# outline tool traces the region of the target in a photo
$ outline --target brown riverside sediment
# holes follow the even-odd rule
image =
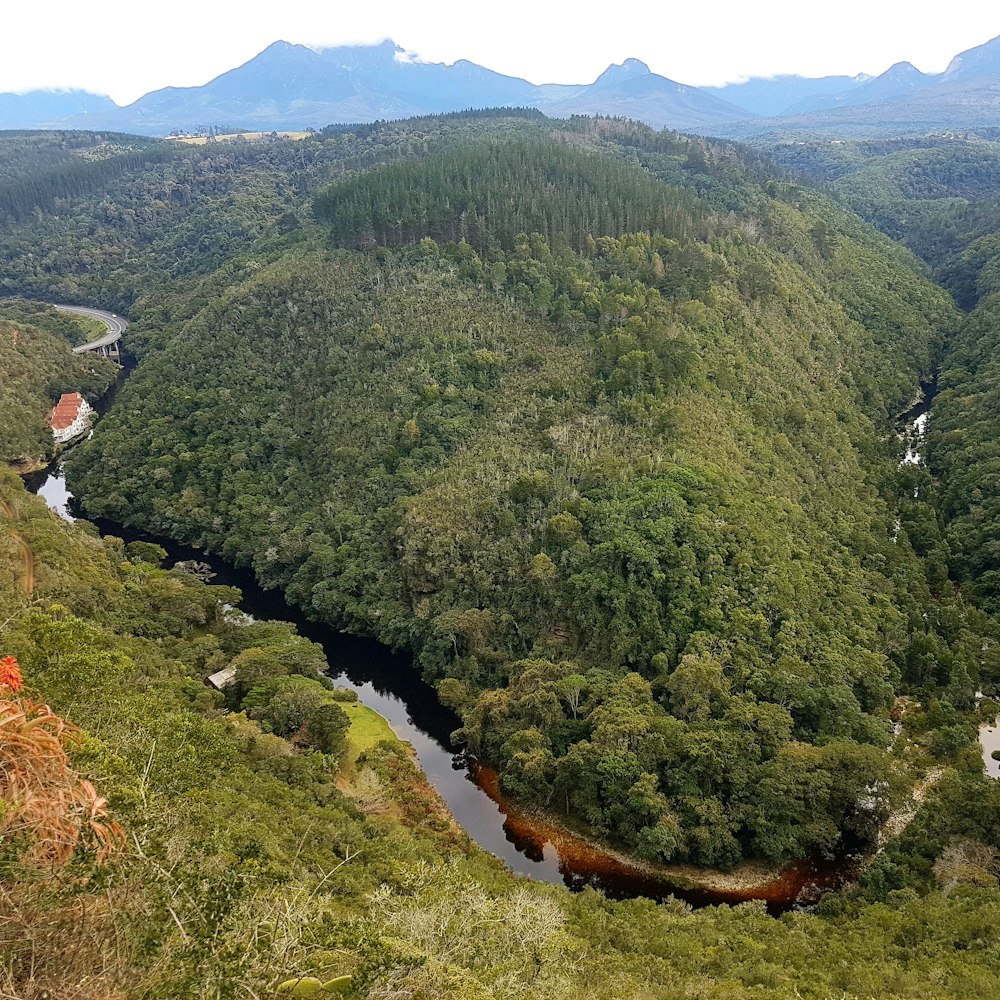
[[[9,462],[8,467],[19,476],[23,476],[42,471],[51,463],[51,460],[37,459],[26,459],[28,458],[17,461]]]
[[[627,881],[643,887],[646,894],[654,896],[680,895],[694,902],[739,903],[760,899],[775,908],[784,909],[800,901],[813,901],[822,891],[841,888],[858,876],[858,865],[851,858],[830,862],[805,860],[780,867],[761,862],[746,862],[729,871],[702,868],[686,864],[670,865],[651,863],[625,854],[565,827],[558,818],[542,811],[525,809],[508,799],[499,787],[499,775],[493,768],[480,762],[472,762],[470,768],[477,784],[506,814],[505,830],[509,838],[528,853],[542,854],[547,847],[558,852],[562,874],[585,884],[596,880]]]

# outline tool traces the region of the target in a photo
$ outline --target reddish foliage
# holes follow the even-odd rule
[[[0,805],[0,838],[25,836],[26,844],[21,860],[26,863],[60,865],[68,863],[79,846],[94,847],[99,863],[125,841],[121,826],[108,818],[107,803],[90,782],[80,777],[71,767],[67,749],[80,741],[80,731],[56,714],[48,706],[14,695],[24,683],[15,659],[8,657],[0,662]]]

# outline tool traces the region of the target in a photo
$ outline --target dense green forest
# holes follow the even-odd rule
[[[928,242],[947,245],[943,218],[952,208],[1000,196],[1000,144],[993,139],[928,137],[922,138],[832,142],[827,141],[778,143],[767,152],[794,173],[828,185],[831,191],[869,221],[894,238],[903,240],[920,253]],[[929,240],[916,246],[911,242],[918,230],[926,230]]]
[[[0,709],[6,727],[40,720],[0,746],[5,773],[33,774],[34,812],[4,792],[0,834],[0,988],[9,995],[91,998],[154,996],[213,998],[274,995],[282,983],[358,997],[423,996],[472,1000],[650,997],[823,998],[831,997],[963,998],[987,995],[1000,974],[990,929],[1000,917],[1000,897],[987,848],[968,837],[995,838],[1000,826],[1000,794],[982,776],[963,766],[939,784],[902,842],[883,858],[883,872],[908,866],[912,888],[870,905],[860,897],[831,902],[824,914],[793,913],[774,920],[758,905],[690,910],[680,903],[611,902],[590,889],[580,894],[513,878],[454,829],[417,773],[409,753],[315,675],[323,653],[282,622],[239,623],[225,612],[237,594],[158,567],[162,549],[98,536],[88,525],[62,523],[4,471],[0,475]],[[318,749],[307,724],[285,739],[289,720],[326,704],[328,720],[350,712],[351,726],[334,743]],[[240,712],[224,713],[222,696],[203,684],[203,676],[228,664],[238,669]],[[35,556],[35,591],[22,593],[20,538]],[[59,811],[71,791],[93,803],[87,816]],[[34,853],[42,839],[65,848],[56,865]],[[95,827],[111,831],[111,851],[101,855]],[[62,767],[44,734],[60,733]],[[66,728],[63,717],[84,728],[82,739]]]
[[[966,594],[993,615],[1000,611],[1000,504],[997,499],[997,441],[1000,436],[996,358],[998,310],[1000,306],[1000,144],[990,138],[943,139],[933,138],[889,143],[794,144],[778,146],[774,153],[788,166],[830,184],[832,192],[889,233],[900,238],[925,260],[932,274],[967,313],[944,355],[927,445],[928,463],[936,481],[928,484],[927,498],[935,505],[944,530],[945,554],[952,576],[963,583]]]
[[[803,186],[771,180],[755,154],[617,122],[578,120],[555,127],[531,119],[454,117],[318,137],[294,148],[181,154],[161,171],[204,170],[220,155],[228,168],[165,204],[158,225],[128,237],[153,264],[168,257],[195,219],[240,218],[240,253],[211,274],[212,252],[166,265],[180,287],[157,282],[132,306],[140,368],[72,471],[93,512],[225,552],[323,620],[415,649],[425,674],[462,714],[469,747],[500,765],[506,790],[585,825],[652,859],[730,865],[747,856],[778,860],[839,849],[846,835],[866,840],[935,754],[951,752],[927,736],[913,766],[893,759],[890,714],[900,693],[945,698],[954,740],[969,743],[974,729],[959,718],[996,667],[981,648],[992,627],[941,578],[941,540],[898,461],[892,422],[931,368],[957,314],[906,253]],[[132,297],[135,279],[98,265],[84,279],[92,295],[108,280]],[[3,242],[16,265],[35,223],[11,227]],[[152,183],[144,166],[119,196],[140,201]],[[73,212],[98,219],[105,209],[90,195]],[[366,221],[364,253],[345,249]],[[467,198],[450,188],[458,173],[468,174]]]
[[[79,391],[91,402],[95,402],[114,380],[117,368],[112,362],[94,355],[74,356],[69,347],[86,339],[85,332],[77,318],[34,303],[8,300],[0,302],[0,423],[4,429],[0,444],[0,461],[19,465],[26,469],[43,465],[53,454],[54,444],[47,418],[53,404],[63,392]]]
[[[463,716],[462,739],[500,767],[505,790],[652,860],[730,866],[746,856],[780,861],[880,841],[856,887],[808,914],[607,900],[513,879],[454,828],[406,754],[373,717],[318,677],[323,652],[280,623],[241,624],[224,610],[236,594],[157,567],[163,552],[60,523],[4,477],[0,657],[15,657],[31,691],[3,694],[18,713],[39,697],[88,732],[70,764],[98,787],[125,838],[107,859],[92,825],[76,824],[72,855],[52,878],[29,869],[38,826],[4,839],[3,989],[94,996],[265,996],[290,977],[311,976],[358,997],[972,997],[995,987],[1000,789],[984,776],[974,734],[1000,678],[994,619],[980,551],[948,504],[973,495],[942,456],[949,372],[932,420],[931,467],[903,465],[895,420],[936,366],[958,362],[970,327],[911,254],[753,151],[601,119],[553,123],[532,114],[492,112],[330,130],[297,144],[163,149],[76,133],[17,139],[3,175],[18,204],[0,227],[4,290],[128,310],[139,367],[70,469],[90,512],[222,552],[322,620],[414,650],[425,675]],[[238,678],[223,700],[201,678],[227,665]],[[974,240],[957,241],[953,261],[967,252],[990,270]],[[33,554],[35,591],[25,596],[25,547]],[[43,384],[20,360],[25,386]]]
[[[569,144],[557,145],[539,136],[528,140],[505,137],[459,144],[438,153],[430,160],[409,161],[358,174],[321,194],[316,200],[317,216],[330,222],[337,243],[346,247],[411,244],[426,238],[451,242],[465,241],[488,252],[513,251],[518,235],[541,233],[553,244],[583,250],[597,237],[636,232],[667,233],[682,231],[692,212],[694,196],[683,188],[667,190],[650,175],[634,170],[628,163],[580,151]]]

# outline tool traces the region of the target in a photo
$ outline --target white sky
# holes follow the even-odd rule
[[[0,36],[0,91],[74,86],[109,94],[120,103],[128,103],[150,90],[169,85],[198,85],[245,61],[278,38],[314,46],[372,42],[390,37],[425,60],[449,62],[462,58],[536,82],[590,83],[609,64],[633,56],[644,60],[656,72],[688,84],[710,85],[751,76],[791,72],[810,76],[880,72],[904,58],[926,72],[941,71],[953,55],[1000,34],[1000,6],[993,0],[951,0],[945,5],[918,0],[839,0],[812,13],[808,0],[602,0],[503,0],[486,5],[472,0],[241,0],[169,0],[165,3],[142,0],[6,0]]]

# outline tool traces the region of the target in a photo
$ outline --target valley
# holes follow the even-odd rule
[[[369,998],[659,997],[965,997],[989,995],[1000,975],[990,930],[1000,908],[1000,785],[986,772],[977,734],[1000,710],[996,590],[995,149],[988,138],[758,141],[753,147],[568,111],[564,119],[510,107],[323,128],[294,142],[165,144],[110,132],[0,133],[1,441],[8,463],[32,475],[0,474],[4,529],[0,560],[0,696],[8,718],[30,717],[37,697],[87,734],[66,750],[75,775],[93,789],[93,827],[80,820],[62,866],[42,878],[30,863],[40,837],[16,795],[3,800],[20,826],[0,843],[0,986],[13,996],[261,996],[336,993]],[[105,398],[93,434],[54,463],[42,416],[64,391]],[[81,302],[108,325],[129,374],[79,348],[95,331],[42,301]]]
[[[784,868],[750,863],[729,871],[641,863],[560,824],[559,818],[521,807],[502,793],[497,773],[485,763],[471,758],[451,737],[461,720],[439,702],[435,690],[421,681],[411,660],[375,643],[348,636],[312,622],[291,607],[276,593],[262,590],[252,575],[201,551],[100,519],[94,522],[104,536],[156,545],[165,551],[167,562],[208,566],[212,584],[238,588],[241,595],[239,609],[257,622],[293,622],[299,634],[322,647],[336,687],[356,691],[359,702],[387,720],[394,734],[414,749],[417,762],[454,819],[477,845],[502,861],[513,873],[580,891],[588,885],[615,899],[676,897],[696,906],[764,899],[773,914],[815,901],[823,891],[838,888],[857,876],[859,858],[813,859]],[[62,518],[73,523],[86,509],[67,489],[61,462],[26,479],[24,484]]]

